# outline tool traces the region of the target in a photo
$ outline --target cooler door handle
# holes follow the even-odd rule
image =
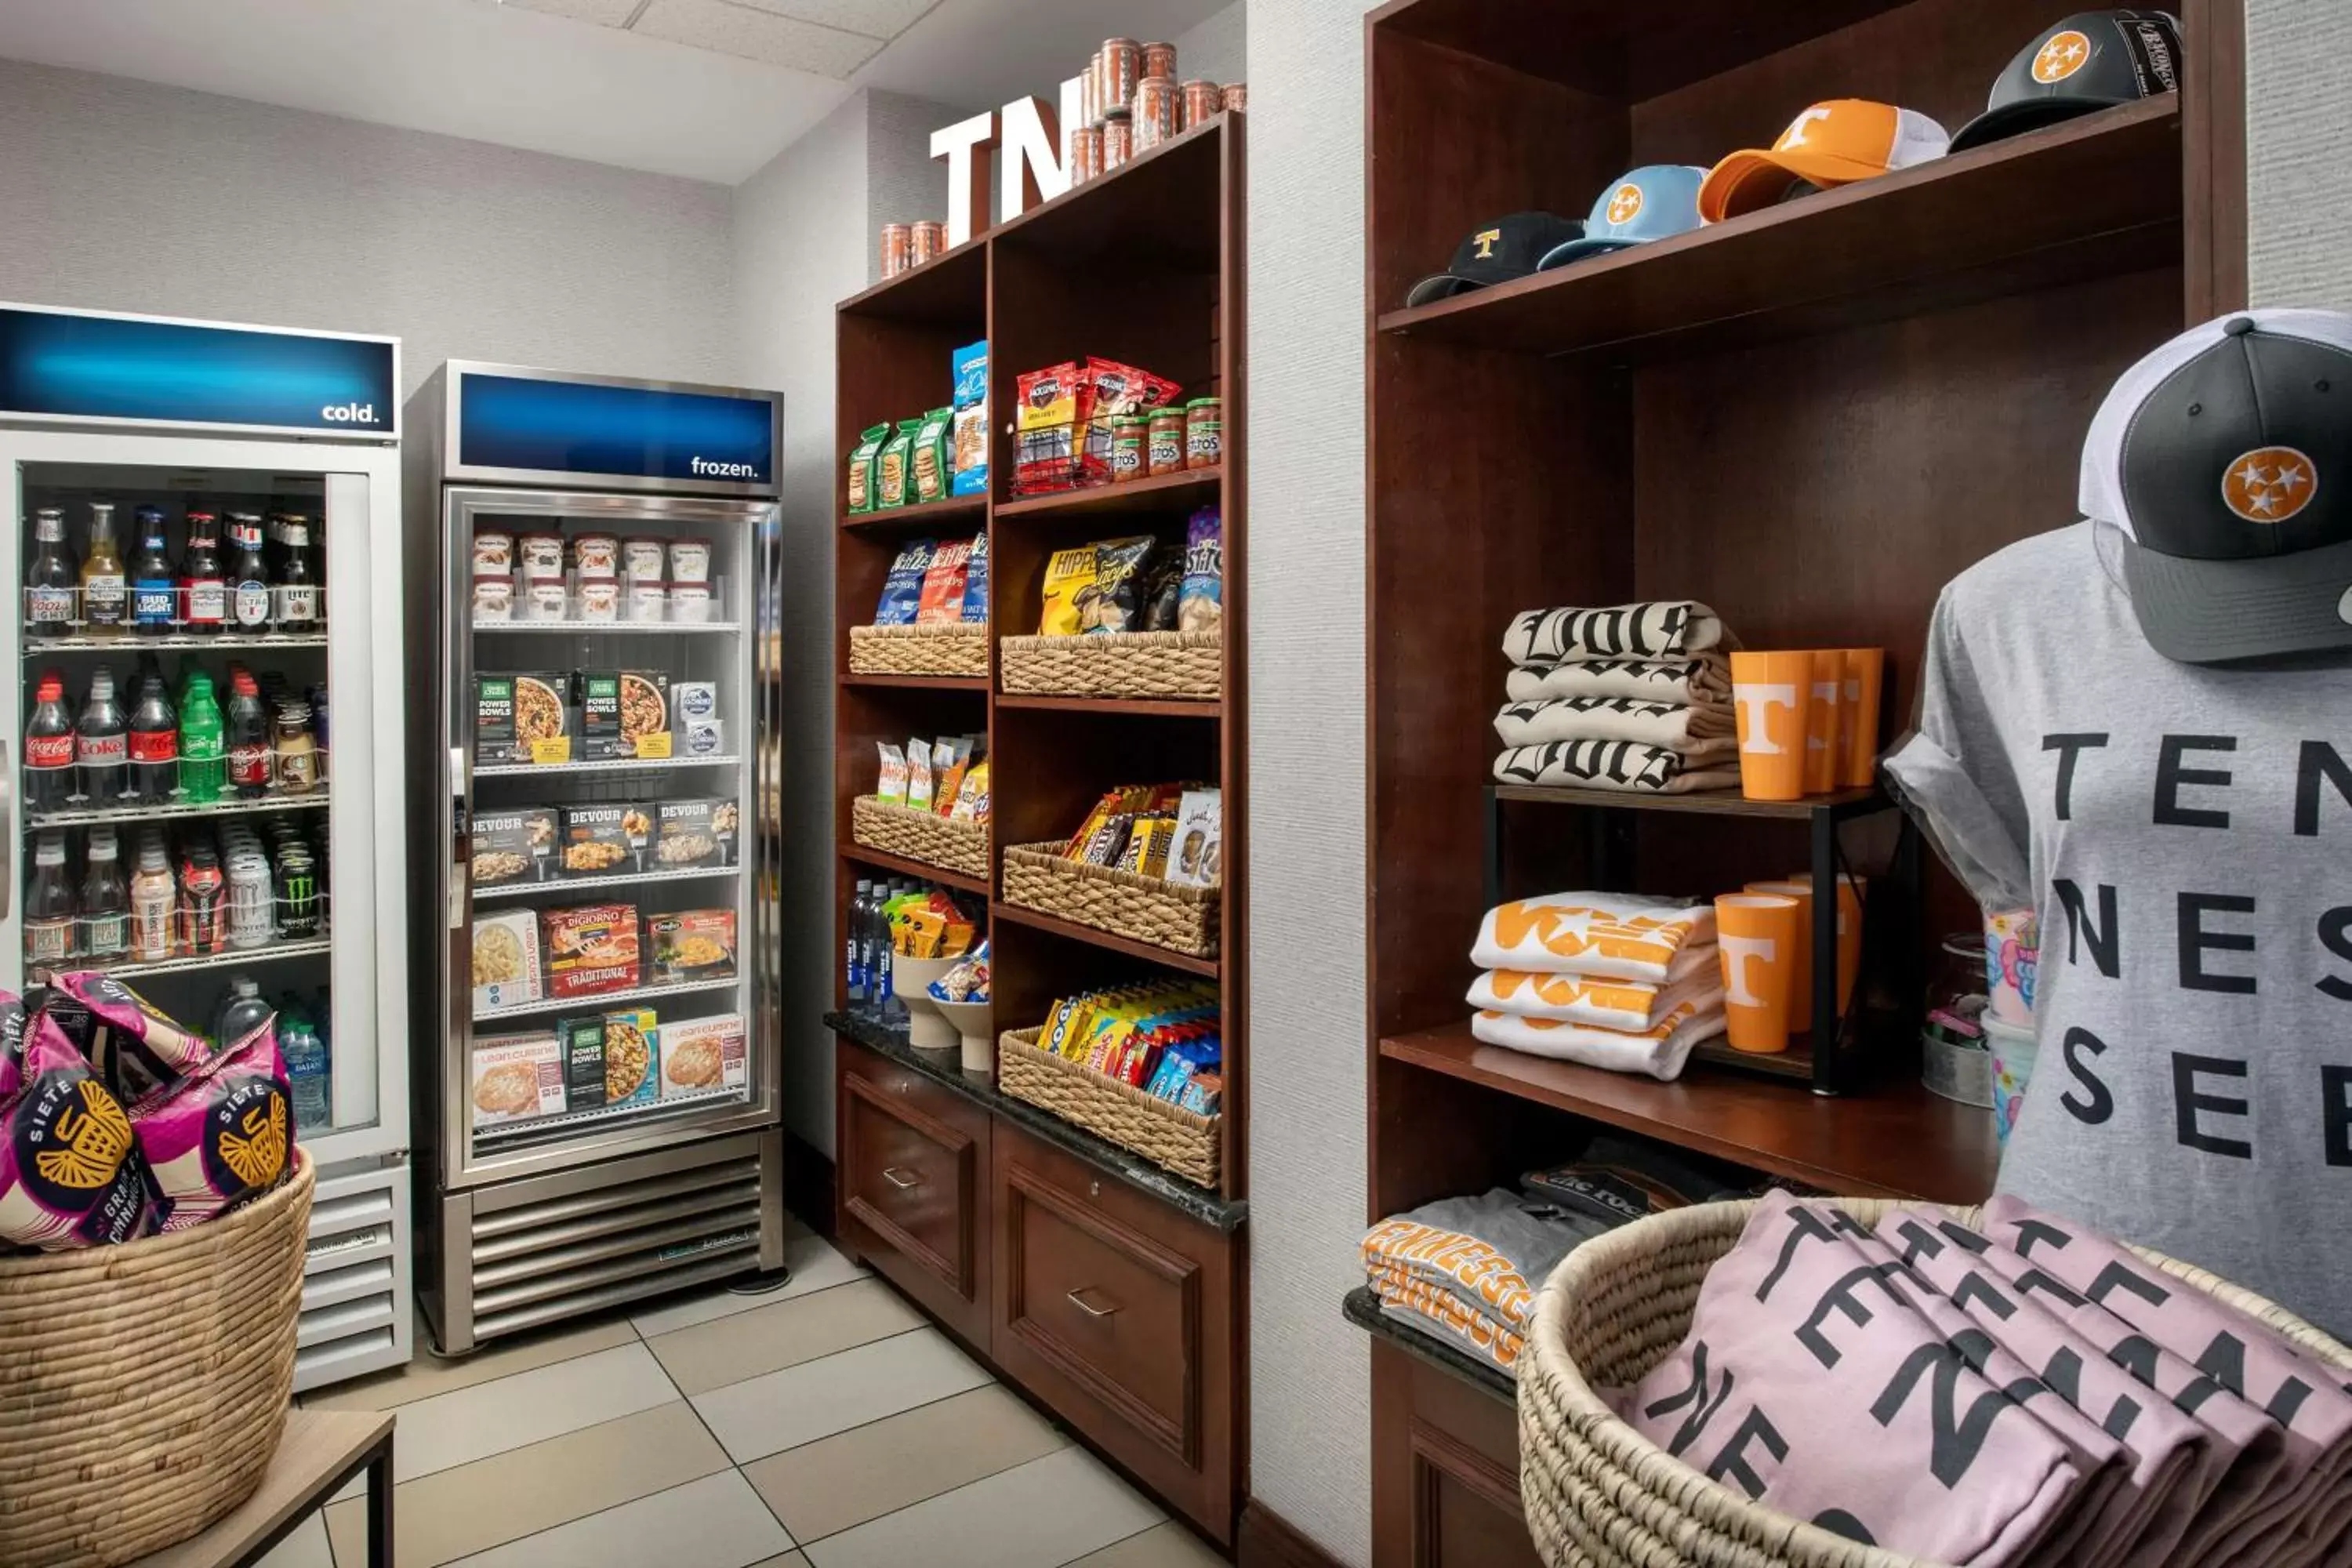
[[[14,820],[16,805],[14,768],[10,761],[7,740],[0,737],[0,920],[8,914],[15,884],[14,858],[16,841],[16,833]]]
[[[467,885],[470,870],[468,857],[469,826],[467,814],[466,770],[467,753],[462,746],[451,746],[448,750],[452,795],[451,806],[453,873],[448,879],[448,929],[453,931],[465,930]]]

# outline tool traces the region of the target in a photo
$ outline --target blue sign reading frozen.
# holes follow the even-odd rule
[[[519,377],[466,371],[457,384],[457,461],[461,469],[523,470],[537,473],[765,484],[772,480],[776,409],[771,398],[632,385]]]
[[[0,306],[0,414],[102,422],[124,421],[295,432],[393,436],[397,426],[396,342],[388,339],[352,338]]]

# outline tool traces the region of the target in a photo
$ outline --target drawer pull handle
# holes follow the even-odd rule
[[[881,1174],[895,1187],[904,1191],[921,1184],[921,1176],[903,1173],[898,1168],[886,1168]]]
[[[1085,1292],[1095,1288],[1082,1287],[1067,1292],[1067,1299],[1088,1315],[1097,1319],[1108,1317],[1120,1310],[1116,1304],[1098,1307],[1086,1300]]]

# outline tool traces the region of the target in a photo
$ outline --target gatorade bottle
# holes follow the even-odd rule
[[[179,779],[184,803],[194,805],[212,804],[222,799],[228,780],[223,715],[216,702],[210,676],[199,670],[189,678],[187,692],[179,710]]]

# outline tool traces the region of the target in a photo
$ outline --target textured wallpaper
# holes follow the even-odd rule
[[[1339,1317],[1341,1297],[1363,1280],[1355,1248],[1365,1228],[1365,952],[1355,935],[1303,946],[1301,913],[1324,910],[1344,934],[1358,931],[1365,903],[1364,652],[1362,12],[1359,0],[1256,0],[1248,6],[1250,299],[1249,563],[1250,624],[1250,1358],[1252,1494],[1346,1563],[1369,1563],[1369,1349],[1365,1335]],[[1329,417],[1283,416],[1312,408]]]
[[[1172,39],[1177,47],[1179,73],[1183,79],[1210,79],[1222,85],[1246,79],[1246,6],[1237,0]]]
[[[446,358],[478,358],[628,375],[723,382],[730,374],[729,193],[725,187],[98,75],[0,60],[0,298],[31,302],[402,336],[406,395]]]
[[[2250,297],[2252,304],[2352,308],[2352,184],[2344,177],[2352,144],[2352,6],[2331,0],[2248,0],[2249,204]]]

